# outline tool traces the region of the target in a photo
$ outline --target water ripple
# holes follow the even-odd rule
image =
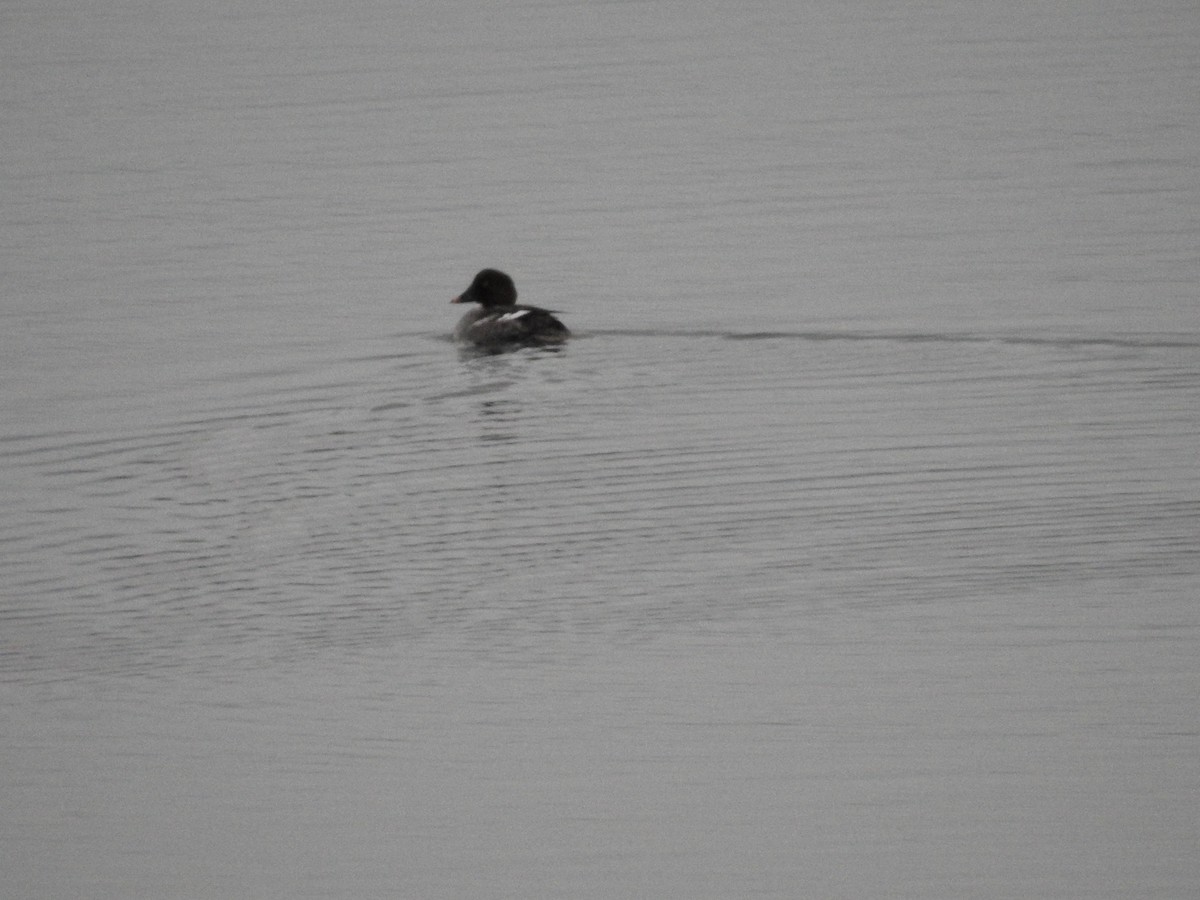
[[[333,648],[403,645],[406,641],[467,641],[479,653],[482,622],[503,642],[527,642],[549,621],[575,640],[620,640],[791,604],[964,600],[1052,583],[1196,575],[1200,492],[1193,469],[1200,406],[1197,345],[1182,341],[1094,338],[1055,340],[946,335],[661,333],[596,331],[552,360],[531,355],[462,360],[439,344],[420,367],[381,356],[340,361],[341,379],[328,379],[318,363],[286,385],[249,379],[238,400],[210,405],[198,392],[179,421],[94,436],[57,433],[8,438],[0,448],[14,479],[0,537],[8,561],[10,599],[0,612],[5,636],[4,677],[27,678],[51,673],[245,665]],[[648,360],[638,339],[669,337]]]

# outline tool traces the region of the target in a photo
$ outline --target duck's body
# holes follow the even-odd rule
[[[477,274],[470,286],[464,293],[453,299],[451,303],[478,303],[480,308],[469,311],[459,322],[454,333],[457,340],[493,352],[520,347],[560,346],[570,335],[570,331],[549,311],[538,307],[516,304],[517,293],[511,276],[494,269],[484,269]]]

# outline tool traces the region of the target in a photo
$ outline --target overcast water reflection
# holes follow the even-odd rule
[[[1118,9],[1063,3],[658,3],[278,4],[159,5],[113,0],[80,9],[56,1],[9,4],[0,33],[6,200],[0,218],[6,328],[1,330],[0,867],[12,897],[934,897],[1179,898],[1196,885],[1200,615],[1200,369],[1197,7],[1167,0]],[[453,346],[451,299],[481,266],[510,270],[525,301],[558,310],[577,336],[565,349],[478,357]]]

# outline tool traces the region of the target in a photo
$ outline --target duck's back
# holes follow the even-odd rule
[[[569,330],[550,311],[536,307],[521,305],[512,305],[499,308],[473,310],[460,321],[456,329],[456,335],[459,339],[487,349],[501,349],[513,346],[551,346],[563,343],[570,335]]]

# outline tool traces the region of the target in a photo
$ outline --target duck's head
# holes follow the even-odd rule
[[[450,302],[455,303],[477,303],[486,308],[515,305],[517,297],[517,292],[512,278],[504,272],[494,269],[484,269],[477,274],[468,289]]]

